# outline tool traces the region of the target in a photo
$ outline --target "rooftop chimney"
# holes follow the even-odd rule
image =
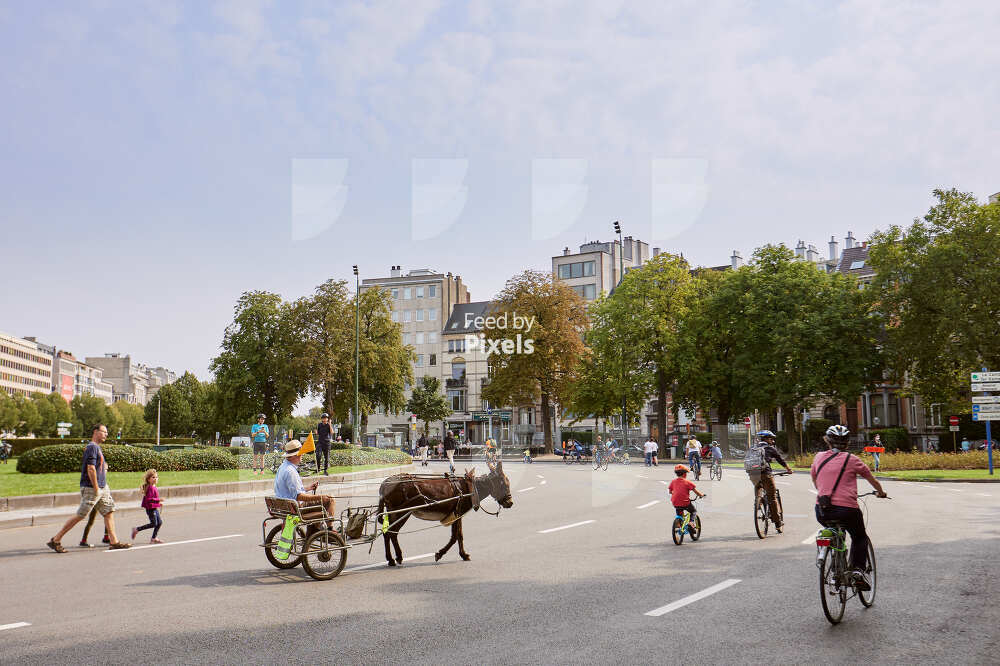
[[[814,245],[810,244],[808,246],[807,257],[808,261],[815,263],[818,260],[819,254],[817,249]]]
[[[567,245],[567,247],[565,247],[563,252],[563,256],[567,256],[570,255],[570,250]]]
[[[658,256],[661,252],[661,248],[657,247],[654,247],[653,250],[653,257],[654,257]]]
[[[743,266],[744,261],[739,251],[734,249],[731,259],[732,267],[734,270],[738,269]]]
[[[836,241],[834,236],[832,235],[828,245],[829,249],[829,259],[832,261],[836,261],[839,256],[839,243]]]
[[[391,267],[390,277],[400,277],[401,275],[401,266],[397,265],[395,265]]]
[[[795,256],[800,259],[804,259],[806,254],[806,247],[805,243],[801,240],[799,240],[797,245],[795,249]]]
[[[856,240],[853,235],[853,232],[849,231],[847,236],[845,239],[845,250],[853,248],[856,246]]]

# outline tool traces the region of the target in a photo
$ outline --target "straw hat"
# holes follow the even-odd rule
[[[286,459],[292,457],[299,455],[302,445],[300,441],[295,439],[289,441],[285,444],[283,457]]]

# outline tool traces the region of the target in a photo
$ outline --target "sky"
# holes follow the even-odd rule
[[[353,263],[364,277],[387,277],[391,265],[461,274],[475,301],[492,298],[508,278],[528,268],[550,270],[550,257],[589,240],[612,240],[612,221],[620,220],[624,232],[700,265],[717,265],[766,243],[814,243],[824,255],[830,236],[859,238],[925,214],[935,187],[955,187],[984,197],[999,190],[1000,102],[1000,4],[993,2],[582,2],[387,0],[383,2],[122,2],[84,1],[0,4],[0,87],[4,92],[0,141],[0,331],[37,338],[82,357],[114,352],[205,378],[241,291],[268,290],[294,300],[329,278],[350,280]]]

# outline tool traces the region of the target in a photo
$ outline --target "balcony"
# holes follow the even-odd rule
[[[467,387],[467,379],[464,377],[458,379],[452,378],[446,378],[445,384],[447,389],[454,389],[463,388]]]

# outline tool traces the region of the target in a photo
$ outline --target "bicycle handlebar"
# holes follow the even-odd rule
[[[875,491],[870,491],[870,492],[858,495],[858,499],[868,496],[874,496],[878,497],[877,492]],[[880,499],[892,499],[890,496],[886,495],[885,497]]]

